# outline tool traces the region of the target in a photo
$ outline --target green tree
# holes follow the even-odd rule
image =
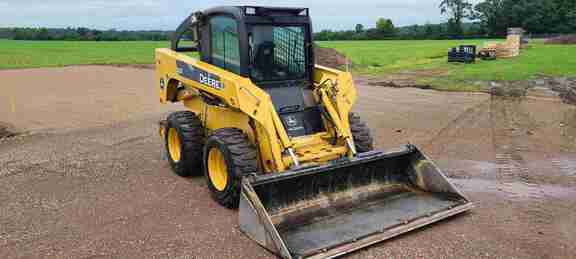
[[[522,27],[526,30],[533,33],[576,33],[576,1],[572,0],[486,0],[474,6],[474,14],[473,18],[479,20],[483,30],[493,35],[505,35],[508,27]]]
[[[441,14],[449,16],[448,25],[448,32],[454,34],[459,34],[459,35],[463,33],[462,24],[464,19],[470,17],[472,9],[472,5],[469,1],[465,0],[441,0],[440,6]]]
[[[51,36],[46,28],[41,28],[37,30],[36,37],[37,40],[48,40],[52,39],[52,36]]]
[[[504,33],[506,29],[505,15],[503,7],[504,3],[503,4],[504,0],[488,0],[477,4],[474,8],[473,19],[479,20],[481,25],[489,34],[494,35]]]
[[[434,34],[434,30],[433,26],[429,23],[426,23],[424,31],[425,36],[428,37],[432,36]]]
[[[576,7],[575,5],[574,9],[568,12],[567,15],[568,24],[566,25],[570,26],[576,33]]]
[[[420,29],[421,27],[417,24],[410,26],[409,28],[411,32],[411,33],[415,34],[419,34],[420,33]]]
[[[356,24],[355,28],[355,32],[358,33],[362,33],[364,30],[364,26],[361,24]]]
[[[384,35],[391,35],[395,34],[396,30],[396,29],[391,19],[379,18],[376,23],[376,28],[378,32]]]

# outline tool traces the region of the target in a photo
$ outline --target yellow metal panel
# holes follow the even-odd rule
[[[295,152],[301,164],[312,163],[322,163],[337,159],[347,155],[349,149],[345,146],[333,146],[329,144],[324,144],[326,145],[310,146],[306,148],[298,149]],[[288,156],[284,156],[283,158],[286,164],[291,163],[291,158]]]
[[[266,135],[269,142],[270,159],[274,164],[273,168],[282,169],[286,167],[282,160],[282,150],[292,145],[283,127],[278,127],[279,119],[269,95],[251,82],[251,80],[195,59],[189,56],[167,49],[156,49],[157,77],[160,88],[160,102],[169,102],[170,91],[174,90],[167,87],[167,82],[175,81],[181,83],[187,88],[192,88],[218,98],[227,107],[221,108],[209,106],[207,128],[212,129],[227,127],[238,127],[248,133],[255,143],[253,133],[249,128],[248,118],[252,118],[262,129],[261,135]],[[176,62],[177,60],[214,75],[218,75],[223,86],[220,90],[184,77],[178,73]],[[202,113],[201,108],[192,96],[190,101],[184,101],[190,109]],[[222,118],[220,122],[209,118]],[[231,110],[237,110],[239,113],[230,113]],[[177,97],[183,97],[179,93]],[[280,143],[276,142],[280,138]]]
[[[211,131],[222,128],[236,128],[240,129],[245,132],[248,136],[250,140],[254,141],[254,135],[252,130],[249,124],[249,118],[246,114],[223,107],[213,106],[207,105],[205,109],[206,113],[202,112],[203,117],[206,128]]]
[[[203,108],[202,108],[204,104],[203,100],[199,97],[193,97],[195,98],[190,98],[183,100],[181,100],[186,107],[191,111],[195,113],[202,118],[203,110]]]
[[[340,121],[336,124],[340,124],[339,129],[345,137],[351,136],[351,134],[348,116],[357,98],[357,91],[353,81],[351,73],[340,71],[322,66],[316,65],[314,73],[314,82],[316,87],[324,89],[325,93],[330,96],[335,96],[332,101],[327,95],[323,101],[329,111],[332,110],[337,113]]]
[[[351,139],[348,115],[358,96],[350,73],[336,70],[320,66],[316,66],[314,77],[317,98],[323,103],[336,125],[337,133],[330,129],[326,132],[305,137],[292,139],[288,136],[269,95],[251,82],[251,80],[169,49],[156,49],[156,74],[161,102],[183,102],[187,108],[200,115],[208,130],[230,127],[238,128],[244,131],[252,142],[259,148],[261,166],[265,172],[282,172],[291,166],[295,162],[283,152],[288,148],[294,148],[299,162],[324,162],[338,158],[349,152],[345,145],[345,139]],[[183,62],[188,65],[219,77],[222,87],[215,87],[192,80],[181,75],[178,70],[177,61]],[[221,106],[207,105],[199,95],[208,95],[221,101]],[[333,134],[341,135],[334,146],[328,141],[333,139]],[[318,98],[318,93],[322,93],[322,98]],[[253,127],[249,125],[252,119]]]
[[[274,155],[274,151],[280,144],[277,138],[274,137],[270,138],[266,133],[265,129],[261,125],[257,124],[256,127],[256,133],[258,146],[261,159],[261,164],[264,172],[283,172],[288,168],[291,163],[290,161],[283,161],[280,163],[275,163],[274,160],[277,157]],[[280,158],[282,156],[280,152]]]
[[[326,143],[328,139],[332,138],[332,137],[329,133],[323,132],[324,133],[313,134],[315,135],[304,136],[293,138],[292,139],[292,143],[294,144],[294,148],[296,149],[304,147],[311,146],[320,145]]]

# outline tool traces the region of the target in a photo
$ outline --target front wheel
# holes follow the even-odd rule
[[[223,128],[215,131],[207,140],[204,149],[203,162],[204,160],[204,172],[208,187],[214,200],[223,206],[229,208],[238,208],[241,189],[241,180],[243,176],[252,173],[257,172],[258,168],[257,157],[257,151],[249,140],[241,130],[233,128]]]
[[[168,116],[165,127],[162,129],[165,140],[165,147],[168,160],[174,172],[178,175],[184,177],[190,176],[198,174],[201,165],[204,131],[201,120],[193,113],[188,111],[180,111],[172,113]]]
[[[370,129],[365,122],[361,119],[359,115],[355,113],[349,113],[349,122],[353,138],[357,152],[362,153],[372,151],[374,150],[374,143],[372,135]]]

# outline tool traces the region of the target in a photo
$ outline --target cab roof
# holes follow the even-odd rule
[[[236,17],[238,20],[245,16],[309,16],[308,8],[301,8],[279,7],[248,6],[220,6],[216,7],[210,8],[202,12],[203,15],[209,16],[219,14],[227,14]]]

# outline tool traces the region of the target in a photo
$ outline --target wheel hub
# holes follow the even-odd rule
[[[179,162],[181,158],[181,145],[179,137],[176,129],[171,127],[168,131],[167,144],[168,142],[168,149],[171,159],[175,162]]]
[[[219,191],[224,191],[227,185],[228,177],[226,162],[222,153],[218,148],[213,148],[209,150],[208,161],[208,171],[211,183]]]

